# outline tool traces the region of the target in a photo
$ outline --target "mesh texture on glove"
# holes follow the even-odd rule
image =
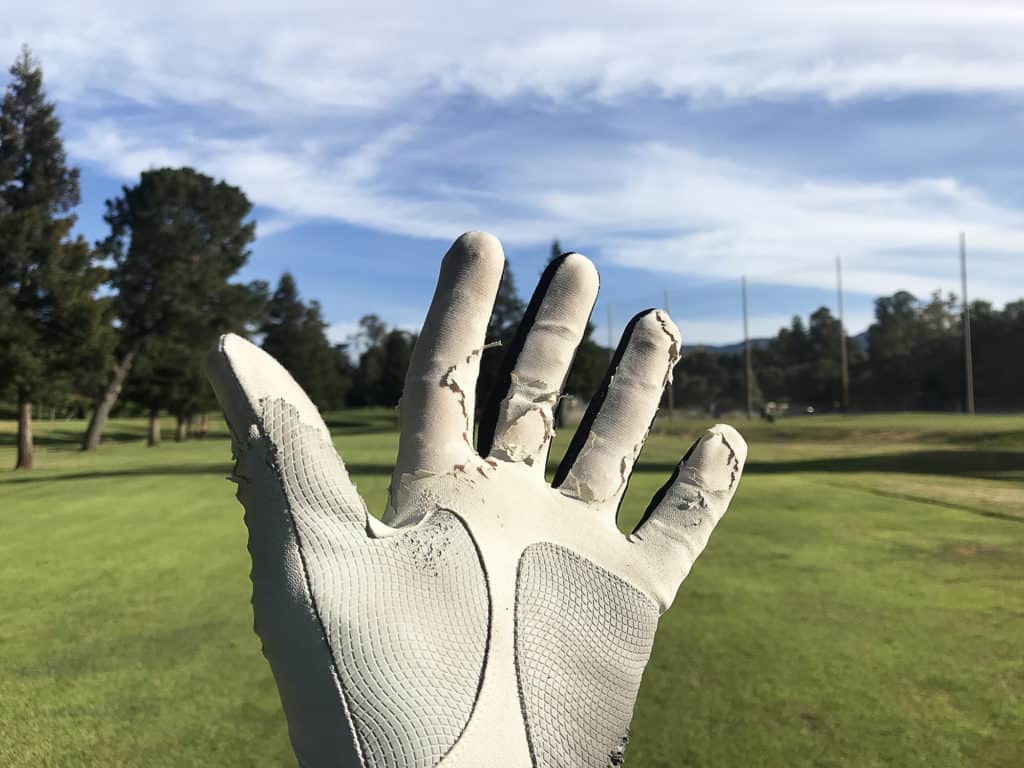
[[[551,485],[543,475],[554,427],[554,408],[596,298],[597,272],[586,258],[572,253],[549,265],[507,355],[495,395],[482,411],[478,443],[474,445],[475,384],[486,327],[504,261],[499,243],[491,236],[472,232],[457,240],[443,261],[437,291],[412,357],[400,412],[401,440],[387,508],[381,522],[368,514],[315,407],[285,370],[258,348],[237,336],[224,336],[208,358],[208,370],[232,432],[236,480],[249,531],[255,626],[275,676],[299,764],[307,768],[574,768],[603,768],[622,764],[632,711],[658,622],[736,491],[747,448],[735,430],[721,425],[708,430],[689,451],[631,536],[620,534],[614,518],[681,347],[677,329],[661,311],[644,312],[632,321]]]

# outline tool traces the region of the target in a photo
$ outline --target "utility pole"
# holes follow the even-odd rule
[[[746,410],[748,419],[752,418],[753,414],[753,406],[751,352],[751,348],[749,336],[748,318],[747,280],[745,275],[741,277],[742,297],[743,324],[744,344],[745,370],[746,405]]]
[[[838,307],[839,333],[841,371],[841,399],[840,404],[842,413],[846,413],[849,408],[849,381],[848,358],[847,339],[845,330],[843,296],[841,257],[837,255],[836,260],[837,293]]]
[[[607,307],[607,330],[608,346],[609,360],[610,364],[614,357],[615,347],[613,339],[613,333],[612,320],[613,322],[612,307],[610,303]]]
[[[965,376],[965,409],[968,415],[975,415],[973,364],[971,342],[970,310],[967,289],[966,240],[965,233],[960,232],[960,257],[962,292],[963,310],[963,333]]]
[[[674,371],[670,370],[668,379],[667,396],[667,401],[670,420],[674,417],[674,384],[673,379]],[[664,307],[666,314],[671,315],[669,304],[669,298],[667,288],[664,292]],[[679,351],[681,356],[681,348]]]

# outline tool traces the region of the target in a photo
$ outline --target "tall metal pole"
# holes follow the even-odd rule
[[[745,368],[746,410],[748,419],[752,418],[753,414],[753,390],[751,356],[751,348],[749,336],[748,317],[747,280],[745,275],[741,277],[742,297],[743,323],[744,345]]]
[[[674,417],[674,391],[673,372],[670,370],[667,392],[667,400],[669,415],[670,419]],[[667,289],[664,290],[664,306],[665,312],[671,316],[671,313],[669,305],[669,298]]]
[[[967,288],[966,243],[965,233],[960,232],[960,257],[963,309],[963,333],[965,376],[965,409],[968,415],[975,415],[973,364],[971,342],[971,335],[970,312]]]
[[[607,330],[608,346],[609,362],[613,361],[615,348],[613,336],[613,328],[612,324],[613,320],[611,303],[607,307]]]
[[[847,338],[845,330],[841,257],[836,255],[836,264],[837,294],[838,308],[840,353],[841,369],[841,412],[846,413],[849,407],[849,380],[848,361]]]

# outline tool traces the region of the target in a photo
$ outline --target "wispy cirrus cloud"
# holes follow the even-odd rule
[[[702,2],[518,3],[507,6],[455,2],[297,3],[185,2],[164,6],[110,1],[86,4],[67,2],[16,6],[5,10],[6,32],[0,32],[0,47],[9,48],[30,39],[50,63],[63,99],[88,99],[103,91],[143,103],[222,104],[259,113],[286,103],[305,109],[383,110],[420,92],[473,93],[499,100],[530,93],[556,101],[582,97],[611,101],[642,92],[717,98],[784,97],[802,93],[841,99],[871,94],[967,91],[1020,92],[1024,85],[1019,41],[1024,34],[1024,8],[1014,0],[905,0],[897,4],[880,0],[758,3],[734,0],[712,4]]]
[[[192,138],[173,148],[118,134],[112,125],[100,125],[69,145],[75,154],[125,177],[171,158],[231,179],[245,188],[256,203],[280,212],[271,232],[310,218],[332,218],[389,232],[440,240],[474,225],[492,229],[511,245],[542,244],[556,232],[571,242],[594,243],[608,262],[654,271],[726,277],[746,274],[787,284],[820,287],[832,286],[831,258],[840,253],[847,260],[849,289],[868,293],[890,284],[924,293],[952,277],[949,258],[960,230],[969,230],[984,294],[997,299],[1014,298],[1020,287],[999,278],[1000,270],[1024,258],[1024,212],[989,199],[982,191],[947,177],[926,177],[890,182],[808,180],[776,168],[754,168],[663,142],[623,143],[611,157],[602,145],[571,139],[551,142],[543,153],[502,155],[499,149],[513,146],[495,137],[472,185],[451,184],[448,174],[463,159],[443,145],[434,146],[429,163],[424,163],[413,129],[401,127],[351,149],[283,151],[258,142]]]

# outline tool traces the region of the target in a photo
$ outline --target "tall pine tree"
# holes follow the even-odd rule
[[[52,404],[65,393],[83,367],[99,365],[106,336],[99,330],[104,306],[93,296],[103,274],[94,264],[89,246],[81,239],[70,239],[75,217],[71,212],[79,201],[78,171],[67,164],[54,104],[46,100],[41,67],[25,47],[10,70],[11,78],[0,106],[0,325],[0,387],[14,396],[18,410],[18,442],[17,469],[33,466],[32,405],[47,397]]]
[[[360,345],[363,349],[357,366],[352,373],[352,385],[347,400],[350,405],[376,405],[395,407],[400,400],[415,338],[407,332],[396,328],[390,330],[374,314],[361,318]]]
[[[285,272],[269,302],[265,321],[261,329],[264,334],[262,348],[275,358],[287,369],[321,410],[338,405],[348,384],[341,381],[342,373],[338,366],[338,353],[331,345],[326,334],[327,325],[323,318],[319,303],[315,301],[306,304],[301,301],[293,275]]]
[[[243,330],[243,317],[254,302],[252,289],[228,282],[247,261],[255,227],[249,219],[251,203],[240,189],[189,168],[163,169],[144,171],[137,185],[123,188],[123,196],[107,202],[106,220],[112,231],[99,247],[113,262],[109,283],[116,293],[112,306],[118,321],[117,349],[107,385],[97,399],[82,448],[90,451],[98,446],[104,425],[135,360],[151,340],[198,347],[207,346],[220,331]]]

